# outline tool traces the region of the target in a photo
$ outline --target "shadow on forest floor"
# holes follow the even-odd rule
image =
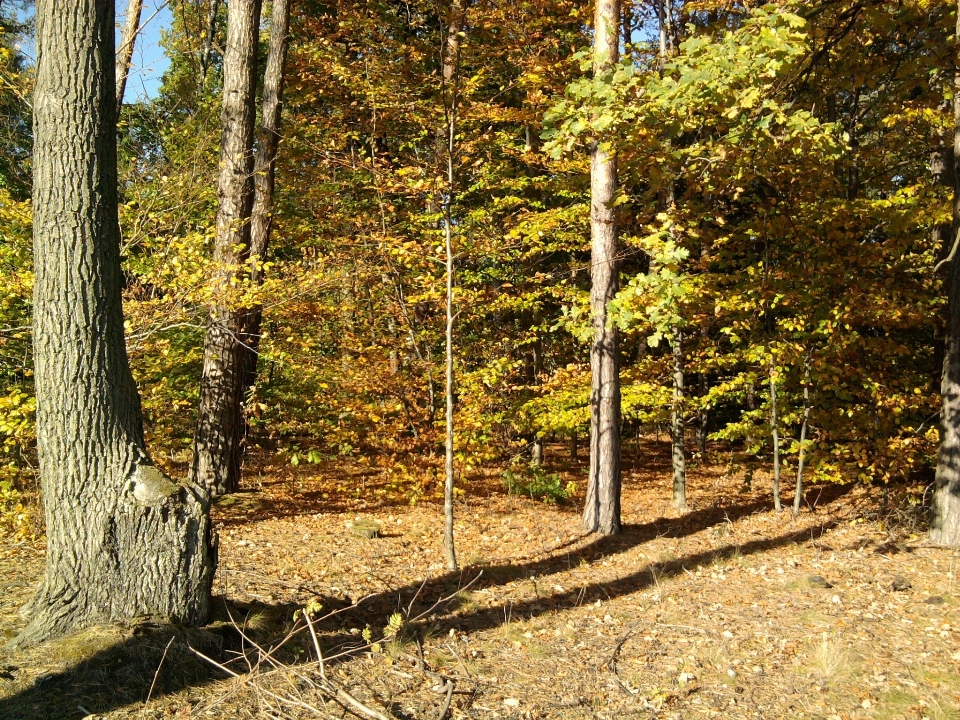
[[[0,718],[11,720],[67,719],[103,713],[189,688],[199,688],[224,677],[221,672],[208,668],[188,650],[190,645],[243,673],[246,665],[238,655],[243,641],[232,624],[223,620],[201,630],[188,630],[167,625],[147,623],[127,628],[97,628],[66,639],[0,657],[0,678],[13,683],[24,667],[33,678],[31,684],[0,699]],[[520,578],[546,578],[580,563],[620,554],[659,537],[680,538],[767,509],[768,501],[751,501],[701,510],[671,521],[664,519],[626,527],[620,535],[594,538],[582,546],[583,536],[553,550],[550,556],[525,562],[476,566],[370,596],[355,607],[343,607],[343,600],[322,598],[326,611],[340,609],[344,612],[319,624],[326,651],[346,654],[362,645],[359,637],[344,630],[349,627],[380,626],[398,608],[409,608],[412,618],[428,610],[438,597],[451,597],[469,583],[471,591],[500,586]],[[429,624],[436,633],[455,629],[467,633],[500,627],[513,619],[537,617],[601,599],[608,600],[637,593],[665,579],[723,558],[744,557],[779,547],[817,540],[838,522],[831,520],[814,529],[809,528],[738,544],[732,544],[658,563],[649,563],[617,579],[493,607],[455,610],[450,602],[427,613],[411,631],[423,632]],[[230,606],[233,617],[256,633],[259,642],[277,641],[291,625],[295,607],[288,604],[253,606]],[[829,486],[810,490],[807,498],[821,505],[837,501],[852,486]],[[57,670],[35,675],[45,664]],[[221,608],[228,608],[227,600],[221,598]],[[75,663],[66,670],[59,669],[69,662]],[[296,662],[295,652],[285,661]]]

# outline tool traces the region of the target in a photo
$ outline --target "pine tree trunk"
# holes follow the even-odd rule
[[[38,591],[24,611],[31,621],[15,643],[39,640],[93,624],[144,615],[164,615],[186,624],[202,624],[208,615],[215,556],[208,513],[209,500],[200,487],[172,482],[152,465],[144,443],[139,395],[128,364],[123,329],[117,198],[114,3],[73,0],[40,0],[36,6],[38,63],[34,107],[34,226],[35,260],[34,326],[38,456],[47,535],[46,570]]]
[[[673,356],[674,365],[673,372],[673,402],[671,422],[671,433],[673,484],[673,506],[679,509],[686,509],[685,439],[684,435],[685,427],[682,410],[684,387],[684,375],[682,341],[682,332],[678,329],[674,329]]]
[[[228,7],[227,47],[225,51],[221,149],[218,183],[218,208],[214,252],[213,299],[204,340],[204,355],[192,472],[194,480],[215,496],[236,491],[239,483],[243,430],[244,347],[242,343],[246,314],[237,295],[237,283],[246,274],[244,266],[250,245],[250,216],[253,196],[252,187],[257,47],[259,32],[260,0],[234,0]]]
[[[117,51],[116,62],[116,115],[119,120],[123,104],[125,90],[130,69],[143,6],[143,0],[129,0],[127,8],[125,22],[122,34],[121,43]]]
[[[274,0],[272,9],[270,43],[263,82],[262,116],[254,166],[254,196],[250,225],[250,281],[252,285],[261,285],[263,278],[263,264],[266,260],[272,233],[276,162],[279,147],[284,73],[289,43],[290,0]],[[245,340],[244,386],[242,392],[244,401],[256,383],[263,309],[259,304],[249,310],[244,336]]]
[[[613,203],[616,194],[617,176],[616,158],[602,148],[599,142],[594,142],[591,153],[591,312],[594,337],[591,352],[591,411],[590,472],[582,526],[588,531],[612,534],[620,531],[621,454],[620,449],[620,407],[621,399],[619,379],[618,330],[608,325],[607,307],[619,289],[618,264],[618,238]],[[599,75],[617,62],[619,54],[619,0],[597,0],[595,12],[594,73]]]
[[[942,401],[940,442],[928,539],[931,543],[948,546],[960,546],[960,252],[951,252],[953,258],[948,267],[946,332],[941,390]],[[954,117],[953,218],[951,242],[955,251],[960,238],[960,69],[955,69]],[[960,2],[958,2],[957,29],[956,43],[960,46]]]

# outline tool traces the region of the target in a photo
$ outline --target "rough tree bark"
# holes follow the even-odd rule
[[[674,365],[673,370],[673,402],[671,420],[671,437],[673,480],[673,506],[682,510],[687,508],[686,494],[685,451],[685,425],[682,410],[684,391],[684,374],[682,340],[682,333],[679,329],[675,329],[672,353]]]
[[[114,3],[79,0],[40,0],[36,7],[38,61],[34,111],[34,232],[35,254],[34,329],[38,451],[47,536],[46,569],[38,591],[23,613],[31,620],[15,643],[35,641],[94,624],[143,615],[164,615],[186,624],[202,624],[208,615],[215,556],[208,513],[209,499],[199,486],[172,482],[153,466],[144,443],[139,395],[128,364],[123,329],[117,195]]]
[[[619,378],[618,330],[608,323],[607,307],[619,289],[618,264],[618,237],[613,203],[617,185],[617,159],[595,140],[591,152],[591,312],[594,337],[591,352],[591,415],[590,470],[583,522],[584,530],[612,534],[620,531],[620,492],[621,488],[620,457],[620,422],[621,398]],[[619,0],[597,0],[594,21],[594,74],[602,74],[619,60]]]
[[[454,571],[458,569],[455,547],[454,524],[454,443],[455,439],[454,426],[454,351],[453,340],[455,315],[454,310],[455,258],[453,250],[452,206],[456,190],[454,167],[454,158],[458,104],[459,64],[461,40],[465,18],[465,7],[462,0],[455,0],[451,3],[442,70],[444,111],[446,122],[446,163],[447,181],[443,206],[445,238],[446,276],[445,396],[446,404],[444,511],[445,520],[444,543],[448,570]]]
[[[261,124],[259,130],[254,168],[254,197],[250,223],[250,281],[252,285],[261,285],[263,278],[263,264],[266,260],[272,233],[276,162],[279,147],[284,73],[289,43],[290,0],[274,0],[272,9],[270,43],[264,75]],[[244,334],[245,340],[244,386],[241,397],[245,400],[256,383],[262,319],[262,306],[257,305],[249,310]]]
[[[117,51],[116,60],[116,115],[119,119],[122,108],[125,91],[137,35],[139,31],[139,26],[143,5],[143,0],[129,0],[120,45]]]
[[[245,354],[242,339],[246,316],[237,296],[238,281],[245,275],[244,263],[250,248],[250,218],[253,195],[252,190],[257,50],[261,0],[234,0],[228,7],[227,46],[225,50],[221,148],[218,182],[218,207],[214,253],[213,299],[204,340],[204,355],[192,473],[194,480],[215,496],[235,491],[239,483],[243,430],[243,373]]]
[[[954,102],[953,201],[952,246],[948,259],[941,262],[948,262],[946,332],[941,390],[942,401],[940,442],[928,538],[931,543],[948,546],[960,546],[960,261],[957,257],[957,246],[960,241],[960,156],[960,68],[954,68]],[[958,2],[956,43],[960,46],[960,2]]]

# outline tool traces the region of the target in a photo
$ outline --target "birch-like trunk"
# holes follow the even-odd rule
[[[947,296],[947,314],[943,369],[941,385],[942,406],[941,417],[941,433],[928,539],[931,543],[948,546],[960,546],[960,261],[956,247],[960,239],[960,68],[954,70],[954,94],[953,211],[951,260],[948,265]],[[958,1],[956,33],[960,33],[960,3]],[[960,34],[955,42],[960,46]]]
[[[805,466],[806,452],[805,446],[811,410],[810,399],[810,379],[812,355],[812,347],[807,353],[805,359],[804,384],[804,412],[800,435],[800,442],[798,450],[798,463],[796,487],[792,513],[796,517],[799,513],[802,500],[802,493],[803,475]]]
[[[684,395],[684,373],[682,343],[682,332],[678,329],[674,329],[674,339],[672,352],[673,358],[673,399],[671,419],[671,438],[673,481],[673,506],[679,509],[687,509],[686,491],[685,452],[685,425],[682,410]]]
[[[591,314],[594,337],[591,349],[591,413],[590,470],[583,522],[584,530],[612,534],[620,531],[620,496],[621,486],[619,349],[617,329],[608,322],[607,308],[619,289],[618,264],[618,236],[613,204],[616,195],[617,181],[616,157],[604,149],[598,141],[594,141],[591,153]],[[609,70],[619,59],[619,0],[596,0],[594,27],[594,74],[600,74]]]
[[[261,0],[233,0],[228,7],[227,45],[224,57],[224,75],[221,150],[218,180],[218,208],[214,249],[213,299],[204,340],[204,356],[192,471],[194,480],[216,496],[235,491],[239,484],[243,431],[243,400],[245,351],[243,343],[246,315],[237,295],[238,282],[247,275],[245,265],[250,250],[250,218],[253,196],[253,147],[257,53]]]
[[[119,120],[123,104],[126,86],[137,36],[139,32],[139,26],[143,5],[143,0],[129,0],[127,7],[126,16],[120,44],[116,56],[116,115]]]
[[[771,427],[773,451],[773,494],[775,510],[780,512],[782,508],[780,494],[780,452],[776,385],[775,364],[773,356],[771,354],[769,373],[769,387],[771,406]]]
[[[23,612],[30,622],[15,643],[36,641],[86,626],[146,615],[165,615],[188,625],[207,620],[215,558],[206,493],[193,483],[174,483],[153,466],[144,442],[140,398],[128,364],[123,327],[117,193],[114,3],[77,0],[40,0],[36,5],[37,69],[34,102],[34,331],[37,447],[46,525],[46,569],[38,591]]]
[[[455,257],[453,248],[452,208],[456,190],[454,168],[454,158],[458,104],[459,64],[461,38],[465,17],[465,9],[461,0],[452,0],[442,69],[444,110],[446,121],[446,159],[447,183],[443,208],[445,236],[446,295],[445,364],[445,409],[446,431],[445,435],[444,532],[444,543],[448,570],[453,571],[459,569],[455,548],[454,524],[455,476],[454,456],[455,450],[454,345],[454,311]]]

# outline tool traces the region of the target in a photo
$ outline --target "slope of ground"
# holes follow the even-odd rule
[[[258,468],[258,489],[229,498],[216,509],[222,549],[216,583],[220,620],[205,631],[188,632],[153,622],[99,630],[0,657],[0,718],[343,717],[342,705],[324,698],[314,647],[298,609],[311,603],[329,680],[386,716],[437,719],[443,710],[451,718],[960,718],[960,655],[956,552],[927,546],[909,526],[891,523],[880,490],[859,486],[811,488],[799,518],[772,511],[766,479],[758,473],[752,491],[743,492],[742,479],[727,463],[694,465],[689,475],[690,512],[680,514],[669,507],[670,482],[667,447],[651,443],[644,466],[627,470],[623,501],[625,532],[611,539],[582,535],[575,501],[561,507],[503,494],[498,478],[476,478],[456,510],[461,573],[446,573],[442,563],[440,507],[427,499],[415,505],[391,503],[376,480],[354,495],[337,494],[337,483],[357,483],[324,468]],[[21,625],[16,614],[42,570],[42,552],[31,545],[7,543],[0,556],[0,626],[8,637]],[[367,539],[347,529],[357,519],[379,521],[380,537]],[[298,632],[266,660],[250,643],[275,644],[295,626]],[[241,674],[231,679],[188,650],[188,645]],[[563,478],[582,481],[583,466],[567,462]],[[260,672],[246,672],[259,655]]]

